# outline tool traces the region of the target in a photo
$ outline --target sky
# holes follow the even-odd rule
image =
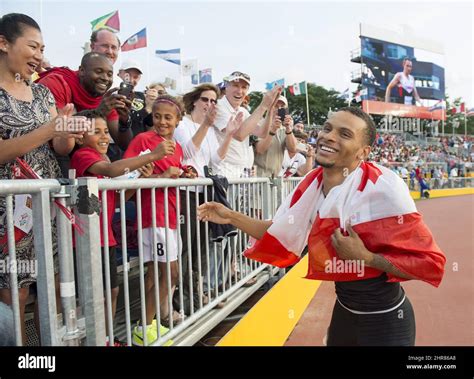
[[[450,2],[406,1],[267,1],[143,1],[119,0],[112,1],[0,0],[0,14],[15,12],[28,14],[40,24],[46,46],[45,54],[53,66],[68,66],[76,70],[82,56],[84,43],[89,40],[91,30],[90,21],[118,9],[122,28],[119,34],[122,42],[146,26],[148,37],[148,47],[120,54],[117,70],[122,59],[134,59],[139,61],[145,70],[139,88],[153,81],[162,81],[167,77],[176,78],[178,89],[190,87],[190,77],[181,78],[178,66],[155,57],[154,50],[181,48],[182,59],[197,58],[200,69],[212,67],[214,83],[236,70],[248,73],[252,80],[251,90],[264,90],[265,83],[285,77],[286,86],[303,80],[342,92],[347,88],[355,90],[356,84],[350,83],[350,73],[361,66],[350,62],[350,51],[360,46],[359,24],[364,23],[398,32],[407,26],[416,37],[438,41],[444,48],[446,91],[450,98],[462,97],[470,108],[474,105],[473,58],[473,30],[474,7],[471,1]]]

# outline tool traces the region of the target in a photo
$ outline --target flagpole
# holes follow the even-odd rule
[[[444,131],[445,133],[444,127],[445,111],[444,107],[443,109],[442,107],[442,133],[444,138]]]
[[[307,117],[308,126],[308,130],[310,127],[310,120],[309,107],[308,90],[307,81],[305,81],[306,98]]]
[[[467,135],[467,113],[465,110],[464,114],[465,118],[464,116],[465,122],[464,121],[465,130],[465,138]]]
[[[146,49],[147,63],[147,81],[149,85],[151,83],[151,79],[150,62],[149,48],[148,45]]]
[[[180,63],[179,70],[180,74],[181,90],[181,96],[184,92],[184,79],[182,73],[182,67],[183,61],[181,51],[180,49]]]
[[[454,122],[453,120],[452,129],[452,135],[454,138]]]

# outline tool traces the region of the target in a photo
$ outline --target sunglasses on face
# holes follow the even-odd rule
[[[208,98],[208,97],[201,96],[199,99],[203,102],[205,103],[209,103],[210,102],[215,105],[216,103],[217,105],[217,100]]]

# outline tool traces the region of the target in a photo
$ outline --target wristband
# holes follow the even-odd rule
[[[271,136],[275,136],[276,134],[275,133],[270,131],[269,133]]]
[[[287,132],[285,131],[286,136],[287,135],[289,135],[293,133],[292,129],[290,132]]]

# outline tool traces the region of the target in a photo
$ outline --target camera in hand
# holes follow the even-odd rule
[[[316,146],[317,142],[316,138],[312,137],[308,138],[308,141],[307,141],[309,145],[314,146],[312,147]]]
[[[299,142],[298,144],[297,142],[296,148],[298,152],[302,153],[306,153],[308,149],[308,146],[305,144],[301,142]]]
[[[278,117],[280,118],[282,122],[284,121],[285,117],[288,113],[288,112],[287,108],[279,108],[277,112]]]
[[[126,98],[131,99],[133,95],[133,87],[131,84],[124,82],[122,82],[118,91],[118,94],[121,95],[125,96]]]

